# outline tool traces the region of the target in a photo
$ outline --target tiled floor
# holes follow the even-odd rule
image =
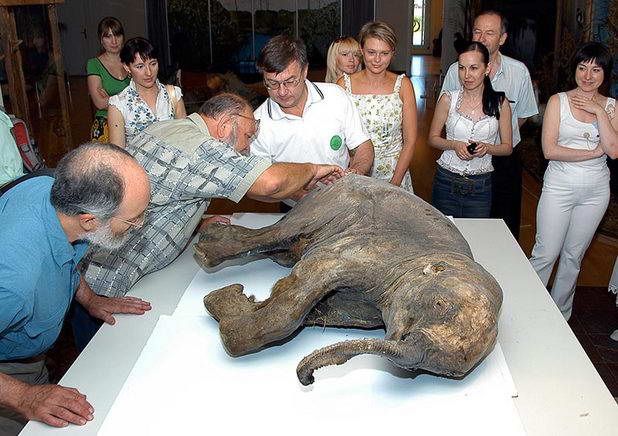
[[[618,341],[613,341],[609,336],[618,326],[618,309],[615,304],[616,296],[608,292],[607,288],[593,287],[578,287],[576,291],[572,316],[568,323],[603,380],[614,397],[618,397]]]

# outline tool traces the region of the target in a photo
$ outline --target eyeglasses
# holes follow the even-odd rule
[[[234,113],[233,115],[252,121],[255,123],[255,131],[251,136],[249,139],[249,142],[253,142],[257,137],[259,132],[260,124],[260,120],[249,117],[243,115],[238,113]]]
[[[282,86],[287,90],[293,89],[298,86],[301,81],[301,78],[292,78],[282,82],[268,80],[264,80],[265,87],[269,90],[278,90]]]
[[[141,228],[145,222],[146,210],[144,210],[141,214],[132,220],[127,220],[113,216],[112,218],[122,222],[136,228]]]

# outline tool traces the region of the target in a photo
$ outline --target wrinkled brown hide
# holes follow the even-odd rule
[[[400,367],[423,370],[450,376],[462,376],[491,351],[496,340],[498,315],[503,293],[494,278],[473,260],[468,244],[453,224],[434,208],[412,194],[384,182],[361,176],[349,175],[327,188],[314,192],[306,197],[279,222],[266,228],[254,230],[232,225],[210,225],[195,246],[195,258],[202,267],[212,267],[227,259],[256,254],[265,254],[281,264],[292,267],[291,273],[277,282],[267,300],[259,302],[245,296],[241,285],[233,285],[211,292],[204,299],[207,310],[219,321],[221,338],[227,352],[234,357],[244,355],[290,335],[303,324],[341,327],[386,328],[385,340],[366,339],[342,342],[316,351],[302,360],[297,369],[299,379],[304,385],[312,383],[314,370],[327,365],[342,364],[355,355],[368,353],[384,356]]]

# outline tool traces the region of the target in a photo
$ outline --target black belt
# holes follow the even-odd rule
[[[6,192],[17,185],[31,178],[37,177],[44,176],[54,177],[54,169],[44,168],[22,176],[0,187],[0,197]]]
[[[45,353],[44,353],[39,354],[39,355],[27,358],[10,360],[0,360],[0,364],[5,363],[20,363],[24,364],[33,363],[39,362],[45,359]]]

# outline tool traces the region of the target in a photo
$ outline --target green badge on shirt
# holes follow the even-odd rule
[[[341,137],[339,135],[335,135],[331,138],[330,143],[330,148],[336,151],[340,149],[342,145],[343,142]]]

